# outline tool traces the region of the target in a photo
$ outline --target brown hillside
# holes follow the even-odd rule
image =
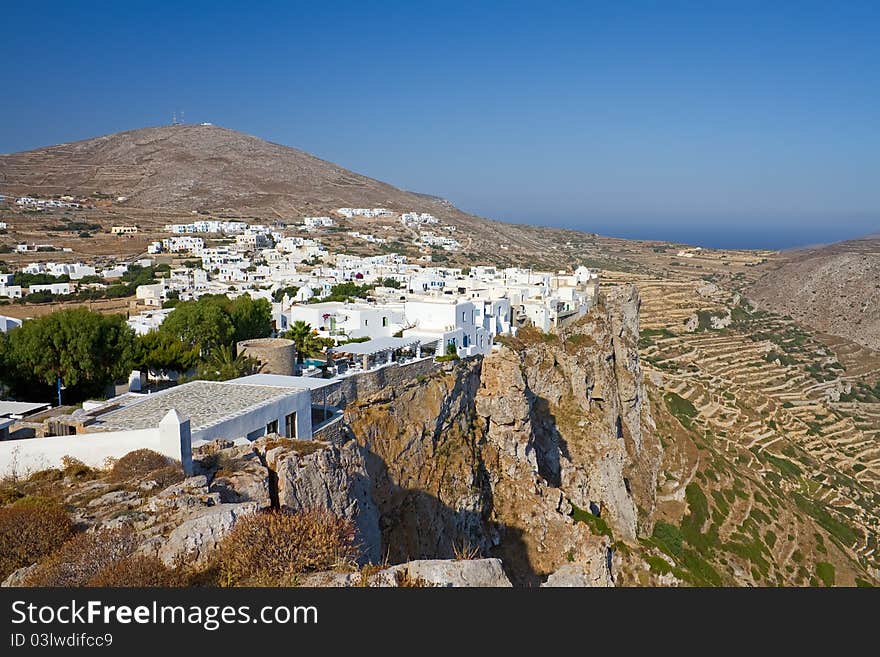
[[[349,171],[301,151],[213,125],[180,125],[140,129],[26,152],[0,156],[0,186],[13,193],[65,194],[127,196],[130,206],[175,210],[229,209],[260,214],[266,211],[307,213],[314,209],[327,210],[342,206],[385,206],[402,210],[440,203]]]
[[[791,317],[823,332],[843,337],[876,350],[880,348],[880,250],[880,238],[867,238],[835,244],[820,248],[781,254],[779,259],[771,263],[771,268],[749,289],[749,296],[760,306]]]

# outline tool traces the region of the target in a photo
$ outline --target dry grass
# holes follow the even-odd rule
[[[32,586],[67,587],[84,586],[101,572],[128,557],[137,546],[137,537],[131,529],[114,529],[80,534],[68,541],[45,559],[25,578],[25,585]]]
[[[471,545],[468,540],[460,545],[453,545],[453,556],[456,561],[473,560],[481,558],[481,550],[479,546]]]
[[[357,557],[358,551],[355,542],[355,529],[352,523],[323,510],[308,510],[294,513],[275,511],[257,514],[240,520],[221,544],[219,562],[222,583],[226,585],[287,586],[295,585],[302,574],[331,569],[351,562]]]
[[[129,453],[115,461],[107,477],[108,481],[118,483],[139,480],[152,479],[159,483],[160,489],[183,480],[184,476],[182,469],[166,456],[148,449],[141,449]]]
[[[430,586],[428,582],[422,578],[418,577],[413,577],[409,571],[405,569],[403,569],[396,571],[395,578],[397,587],[402,588],[422,588]]]
[[[56,503],[45,498],[26,498],[19,500],[10,506],[0,508],[0,580],[4,579],[15,570],[35,563],[64,544],[74,533],[73,523],[67,513]]]
[[[96,587],[126,588],[135,587],[175,587],[183,585],[184,581],[182,575],[176,571],[168,568],[158,558],[139,555],[134,555],[112,562],[94,574],[87,582],[85,586]]]
[[[90,467],[77,459],[70,456],[64,456],[62,459],[62,466],[61,471],[64,477],[82,481],[96,479],[101,475],[100,471]]]

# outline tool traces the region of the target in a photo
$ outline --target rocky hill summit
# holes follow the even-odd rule
[[[350,171],[302,151],[214,125],[175,125],[139,129],[20,153],[0,155],[0,186],[8,193],[71,194],[89,196],[96,194],[126,198],[126,205],[143,208],[185,211],[208,209],[220,211],[224,209],[269,216],[275,213],[312,213],[346,206],[365,207],[390,207],[402,211],[429,207],[448,212],[458,212],[440,199],[404,191],[387,184]]]

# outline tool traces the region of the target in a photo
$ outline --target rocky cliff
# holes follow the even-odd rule
[[[385,389],[348,407],[345,418],[355,441],[365,449],[367,467],[381,519],[383,550],[393,561],[449,557],[466,549],[500,557],[515,584],[537,584],[562,566],[579,571],[581,580],[608,586],[614,579],[613,541],[631,541],[650,527],[661,447],[655,437],[637,353],[639,297],[634,287],[615,290],[587,316],[558,336],[526,330],[487,357],[450,364],[445,370],[394,389]]]

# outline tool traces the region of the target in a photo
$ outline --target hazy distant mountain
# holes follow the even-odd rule
[[[385,183],[352,172],[299,150],[212,125],[180,125],[141,129],[9,155],[0,155],[0,187],[12,193],[71,194],[91,195],[99,192],[113,197],[126,196],[130,205],[148,208],[178,210],[226,209],[267,215],[327,211],[344,206],[390,207],[397,210],[434,209],[456,212],[451,205],[435,197],[403,191]]]
[[[880,349],[880,238],[870,237],[810,249],[786,252],[770,263],[770,270],[752,286],[749,296],[761,306],[783,313],[819,330],[844,337],[874,349]]]

